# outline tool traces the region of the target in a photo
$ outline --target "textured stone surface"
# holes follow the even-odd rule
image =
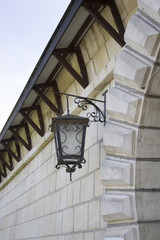
[[[135,14],[137,15],[132,16],[127,26],[127,28],[125,34],[125,40],[127,43],[127,44],[145,54],[149,56],[149,55],[154,56],[157,51],[157,47],[159,46],[160,32],[160,28],[155,28],[155,26],[150,24],[145,17],[142,18],[140,14]]]
[[[128,84],[135,88],[144,88],[142,87],[146,84],[146,80],[149,75],[149,74],[151,67],[151,63],[148,62],[139,56],[133,53],[131,50],[127,49],[124,48],[120,53],[116,63],[116,65],[114,69],[114,74],[115,78],[120,80],[126,84],[128,85]]]
[[[101,174],[100,178],[104,185],[111,186],[121,186],[132,185],[133,183],[133,164],[120,160],[114,160],[107,158],[103,160],[101,164]]]
[[[137,230],[134,226],[133,228],[125,227],[125,230],[124,227],[118,227],[120,228],[107,229],[105,236],[106,236],[105,240],[120,240],[118,239],[127,240],[138,240],[137,231]]]
[[[91,200],[93,197],[93,190],[94,176],[95,175],[91,174],[89,175],[82,180],[81,185],[81,201],[83,202]]]
[[[105,149],[108,153],[112,153],[118,155],[118,154],[122,155],[133,156],[135,152],[134,151],[135,132],[127,127],[123,127],[113,123],[107,123],[105,129],[105,131],[103,137],[103,144]]]
[[[132,197],[126,194],[105,194],[107,195],[103,195],[101,202],[101,213],[104,220],[104,221],[109,222],[113,222],[120,221],[129,220],[134,218],[133,213]]]
[[[140,125],[150,127],[148,126],[153,127],[160,127],[160,110],[159,112],[160,99],[158,98],[152,98],[146,97],[143,104],[143,110],[142,112]]]
[[[73,209],[71,208],[66,210],[63,212],[63,225],[62,229],[63,233],[65,233],[72,232],[73,230]]]
[[[107,96],[106,102],[107,104],[107,110],[108,118],[113,118],[130,122],[137,123],[138,121],[138,112],[140,108],[141,104],[141,96],[135,94],[134,92],[132,93],[128,90],[129,91],[125,90],[124,89],[123,85],[118,85],[117,81],[116,83],[115,81],[115,86],[112,88]]]
[[[152,74],[151,79],[148,86],[147,93],[148,94],[152,95],[152,96],[156,95],[154,96],[160,96],[160,81],[159,74],[160,70],[159,67],[156,67],[155,70],[156,71]]]
[[[96,54],[93,59],[93,61],[96,73],[98,75],[99,72],[106,66],[109,61],[109,59],[106,48],[104,47],[106,46],[102,46],[98,52]]]
[[[157,21],[160,22],[160,4],[159,0],[153,0],[152,3],[152,5],[150,1],[151,0],[138,0],[138,5],[148,14]]]
[[[136,174],[137,172],[136,181],[136,188],[145,189],[160,189],[160,176],[159,171],[160,161],[148,160],[149,161],[145,160],[147,161],[137,161],[136,166]]]
[[[93,229],[91,230],[99,228],[100,224],[100,204],[99,199],[98,201],[94,201],[90,203],[89,204],[89,229]]]
[[[140,222],[141,221],[156,221],[158,218],[159,220],[160,212],[160,192],[146,191],[143,192],[143,190],[141,191],[136,193],[136,197],[137,211],[137,216]]]
[[[159,193],[151,190],[159,187],[159,162],[151,159],[155,157],[159,159],[159,130],[155,128],[159,126],[159,99],[148,98],[143,101],[145,91],[160,96],[159,73],[150,80],[153,64],[150,60],[155,60],[158,49],[158,43],[157,22],[153,28],[154,21],[147,17],[139,11],[129,22],[125,36],[129,47],[124,47],[118,57],[117,56],[121,48],[114,41],[96,22],[81,41],[81,46],[88,72],[90,85],[84,90],[79,86],[65,69],[57,76],[58,87],[63,91],[81,94],[87,97],[101,96],[102,90],[109,89],[107,96],[107,110],[108,116],[105,130],[102,125],[92,123],[87,131],[86,148],[85,158],[87,162],[83,169],[77,170],[73,177],[73,182],[69,183],[69,178],[64,169],[54,170],[55,158],[55,149],[51,137],[47,136],[41,138],[33,132],[32,136],[35,147],[23,160],[26,167],[19,164],[14,173],[12,181],[1,190],[0,199],[0,238],[4,240],[13,239],[61,240],[144,240],[159,239],[159,224],[147,222],[159,220]],[[116,0],[125,25],[136,9],[136,1],[128,0]],[[149,0],[142,0],[138,3],[151,17],[157,20],[159,16],[159,1],[153,0],[151,5]],[[115,26],[109,7],[101,13]],[[75,58],[70,58],[72,65],[79,70]],[[100,149],[103,131],[103,141],[105,155]],[[43,103],[43,112],[47,117],[48,110]],[[137,54],[130,48],[135,48],[142,53]],[[66,110],[66,101],[62,96],[63,106]],[[112,72],[117,58],[117,62],[114,72],[114,80]],[[138,128],[138,124],[152,129]],[[149,56],[149,61],[142,54]],[[136,162],[136,157],[142,158]],[[134,194],[134,187],[138,190]],[[138,220],[144,222],[139,225]],[[69,102],[72,106],[73,99]],[[44,123],[48,126],[48,120]],[[148,91],[146,88],[149,82]],[[140,239],[138,233],[140,229]]]
[[[82,204],[84,205],[80,205],[75,208],[74,217],[74,231],[82,231],[87,230],[88,220],[88,204]]]
[[[158,240],[159,240],[160,234],[160,223],[151,223],[149,224],[142,224],[139,226],[140,230],[140,239],[151,240],[151,239]]]
[[[139,129],[138,136],[137,152],[136,155],[139,158],[159,158],[160,154],[160,140],[159,142],[160,136],[160,130],[155,128],[156,129],[141,128],[143,129]]]

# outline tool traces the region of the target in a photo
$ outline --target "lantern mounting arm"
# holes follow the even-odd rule
[[[88,110],[88,105],[92,105],[94,108],[95,109],[91,112],[89,112],[88,111],[87,116],[91,122],[104,122],[105,125],[106,119],[106,94],[108,91],[107,89],[102,95],[104,98],[104,100],[92,99],[94,98],[88,98],[71,94],[64,93],[60,92],[54,92],[54,93],[62,95],[65,95],[67,99],[67,114],[69,114],[69,97],[74,97],[74,103],[80,108],[84,111]],[[104,113],[97,105],[93,102],[96,102],[104,104]]]

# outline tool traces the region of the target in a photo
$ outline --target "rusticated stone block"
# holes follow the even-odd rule
[[[137,213],[137,217],[139,221],[143,222],[148,221],[153,221],[151,222],[158,220],[159,222],[160,210],[160,192],[152,191],[148,191],[148,193],[146,189],[145,193],[143,190],[141,191],[136,192],[136,199]]]
[[[135,131],[132,130],[123,126],[120,126],[113,123],[107,123],[105,129],[105,131],[103,137],[103,145],[107,153],[115,154],[118,155],[133,156],[135,152],[134,148],[135,136]]]
[[[62,230],[63,228],[63,233],[65,233],[72,232],[73,230],[73,209],[72,208],[65,210],[63,213],[63,225]]]
[[[137,141],[138,141],[137,148],[137,154],[136,154],[138,158],[159,158],[160,154],[160,130],[149,128],[151,129],[147,128],[144,129],[140,128],[138,132],[138,136]]]
[[[131,46],[137,50],[139,49],[140,51],[141,52],[147,55],[149,55],[154,56],[156,51],[159,44],[160,33],[160,29],[158,27],[156,28],[155,26],[151,25],[151,22],[147,22],[147,19],[140,15],[142,14],[138,13],[132,17],[128,23],[125,34],[125,40],[127,43],[127,44]]]
[[[154,69],[156,70],[152,73],[152,77],[149,83],[147,91],[147,94],[158,96],[160,96],[160,81],[159,72],[159,68],[158,66]]]
[[[149,75],[151,67],[151,63],[149,63],[146,59],[146,61],[139,56],[133,53],[131,50],[124,48],[120,53],[115,66],[114,71],[114,75],[115,79],[119,80],[125,83],[126,84],[131,86],[135,88],[143,88],[146,83],[147,79],[148,76],[149,78]]]
[[[158,0],[151,0],[153,1],[147,0],[138,0],[138,3],[139,7],[140,7],[148,14],[153,18],[159,22],[160,20],[160,1]]]
[[[134,218],[133,211],[132,197],[130,195],[124,194],[104,194],[101,201],[101,214],[103,218],[104,221],[107,222],[123,221],[130,220]]]
[[[136,181],[136,188],[145,189],[160,189],[160,173],[159,175],[160,167],[160,162],[158,161],[137,161],[136,164],[136,174],[137,172]]]
[[[75,208],[74,215],[74,231],[83,231],[87,229],[88,219],[88,204],[82,204],[84,205],[80,205]]]
[[[127,230],[127,227],[124,231],[124,228],[120,227],[112,229],[107,229],[107,231],[105,235],[105,239],[103,240],[138,240],[137,233],[137,229],[135,228],[128,228]]]
[[[160,224],[158,221],[157,223],[155,222],[148,224],[141,224],[140,223],[139,230],[140,239],[151,240],[151,239],[158,240],[160,239]]]
[[[93,58],[94,65],[96,73],[97,74],[106,66],[109,61],[109,57],[108,56],[107,51],[104,45],[103,45],[95,55]]]
[[[107,158],[103,160],[101,164],[101,174],[100,178],[104,185],[111,186],[121,186],[132,185],[133,183],[133,164],[126,161],[126,162],[121,160],[117,161],[118,160],[112,160],[108,158]]]
[[[140,125],[142,126],[159,127],[160,127],[160,113],[159,109],[160,103],[160,99],[158,98],[152,98],[146,97],[144,100],[142,113],[141,116],[141,120]]]
[[[107,101],[107,112],[109,117],[118,119],[124,121],[128,121],[133,123],[137,123],[138,121],[138,115],[141,104],[141,97],[135,94],[123,89],[123,85],[121,86],[116,82],[114,87],[112,88],[107,96],[106,103]]]

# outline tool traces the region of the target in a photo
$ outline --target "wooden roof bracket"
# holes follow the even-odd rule
[[[9,171],[12,171],[13,170],[13,166],[12,157],[10,153],[8,151],[7,154],[8,152],[9,163],[6,161],[5,160],[3,156],[1,154],[0,157],[1,166],[0,171],[0,184],[1,182],[1,177],[5,178],[7,175],[6,167],[7,169],[8,167]],[[2,153],[5,152],[3,149]],[[3,172],[2,170],[3,167]]]
[[[97,10],[94,6],[96,5],[95,2],[91,3],[91,1],[88,1],[86,0],[82,5],[96,21],[107,31],[118,44],[122,47],[125,45],[124,36],[125,29],[124,28],[122,20],[120,15],[116,4],[114,0],[103,1],[105,2],[105,5],[108,5],[110,8],[111,12],[116,24],[118,31],[118,33],[110,24]]]
[[[76,47],[77,48],[67,48],[55,49],[53,52],[53,54],[57,59],[66,69],[80,85],[84,88],[86,88],[88,86],[89,80],[88,82],[88,77],[86,68],[82,54],[80,48]],[[81,71],[81,75],[69,64],[65,58],[67,53],[74,53],[76,54],[78,63]]]
[[[6,168],[2,162],[2,164],[3,172],[1,168],[0,170],[0,175],[4,178],[6,178],[7,174]]]
[[[25,123],[22,125],[15,125],[10,127],[9,129],[17,139],[18,140],[25,146],[23,147],[27,147],[26,148],[29,152],[32,148],[32,145],[31,138],[28,125],[29,124]],[[24,127],[27,139],[27,142],[19,135],[17,131],[18,131],[19,128],[21,128]]]
[[[14,139],[12,138],[10,139],[5,139],[1,141],[1,145],[2,143],[4,147],[9,154],[18,162],[20,162],[21,158],[20,147],[18,142],[17,139],[15,139],[16,153],[9,147],[9,145],[12,140],[13,143]]]
[[[36,84],[33,88],[33,89],[37,94],[48,106],[50,108],[57,114],[55,115],[58,115],[62,114],[62,105],[60,97],[57,95],[59,94],[55,95],[55,96],[57,104],[57,107],[53,104],[49,98],[44,94],[44,90],[47,88],[51,87],[54,89],[52,90],[58,92],[58,87],[56,82],[54,81],[52,82],[48,82],[41,84]]]
[[[5,160],[3,156],[0,156],[0,162],[5,166],[11,171],[13,170],[13,166],[12,157],[7,151],[9,159],[9,163],[6,161]]]
[[[39,135],[43,137],[45,133],[44,126],[44,122],[42,113],[41,109],[39,105],[32,107],[28,107],[20,109],[20,111],[19,111],[26,120],[34,129]],[[35,110],[37,111],[37,113],[40,125],[40,127],[38,126],[37,125],[30,117],[29,115],[31,111],[32,111]]]

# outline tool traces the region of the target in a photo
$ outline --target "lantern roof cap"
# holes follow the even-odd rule
[[[55,124],[82,124],[86,126],[88,126],[89,119],[85,117],[79,116],[68,114],[58,117],[52,118],[51,131],[54,131]]]
[[[85,117],[73,115],[71,114],[65,114],[67,115],[63,115],[59,117],[52,118],[52,123],[55,123],[62,120],[63,121],[73,121],[71,120],[75,121],[73,120],[81,121],[85,122],[85,120],[87,124],[89,121],[89,119]]]

